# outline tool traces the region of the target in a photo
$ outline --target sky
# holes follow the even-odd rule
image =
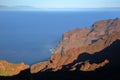
[[[112,7],[120,7],[120,0],[0,0],[0,7],[1,5],[4,6],[31,6],[37,8],[97,8]]]

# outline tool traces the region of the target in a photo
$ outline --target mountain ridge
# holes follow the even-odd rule
[[[96,22],[93,24],[92,29],[87,28],[85,29],[78,29],[78,28],[74,30],[69,31],[63,34],[62,40],[60,42],[55,49],[54,53],[47,62],[43,63],[45,62],[40,63],[39,65],[45,64],[44,67],[39,67],[42,69],[40,70],[38,71],[44,71],[48,69],[52,69],[52,71],[54,71],[61,70],[63,65],[66,65],[73,62],[76,58],[77,60],[78,55],[82,54],[82,53],[86,52],[90,54],[95,54],[93,53],[98,52],[102,50],[114,42],[115,40],[120,39],[119,33],[120,29],[120,19],[118,18],[114,19],[103,20]],[[31,68],[31,72],[34,72],[34,64]]]

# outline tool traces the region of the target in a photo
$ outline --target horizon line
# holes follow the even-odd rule
[[[99,8],[120,8],[120,7],[79,7],[77,8],[78,7],[71,8],[73,7],[63,8],[58,7],[60,8],[54,8],[50,7],[52,8],[49,8],[45,7],[47,8],[42,7],[38,7],[30,6],[20,5],[16,6],[12,6],[0,5],[0,8],[17,8],[17,7],[21,8],[19,7],[23,8],[24,7],[29,8],[42,9],[92,9],[96,8],[94,9]]]
[[[1,6],[0,11],[87,11],[96,10],[97,12],[97,8],[99,10],[103,9],[103,10],[107,9],[110,10],[111,9],[116,10],[120,9],[120,7],[106,7],[92,8],[41,8],[27,7],[4,7],[6,8],[2,7]]]

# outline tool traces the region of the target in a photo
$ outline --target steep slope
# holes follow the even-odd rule
[[[104,49],[100,51],[95,53],[95,54],[84,53],[79,55],[78,58],[71,63],[66,65],[63,65],[61,70],[55,71],[57,72],[49,71],[38,72],[32,75],[32,79],[35,80],[41,80],[39,79],[46,80],[120,80],[120,62],[119,64],[120,58],[120,40],[117,40],[115,41],[110,45]],[[83,71],[78,71],[81,70]]]
[[[78,57],[78,56],[83,54],[86,53],[91,54],[91,55],[96,53],[97,52],[98,52],[109,46],[115,41],[120,39],[120,19],[118,18],[114,19],[112,19],[99,21],[93,24],[93,25],[91,29],[85,28],[87,29],[80,29],[78,28],[74,30],[72,30],[63,34],[63,38],[62,39],[55,49],[54,54],[50,57],[49,61],[40,63],[38,64],[37,65],[37,66],[45,65],[41,67],[37,67],[37,70],[34,69],[36,69],[36,64],[31,67],[31,73],[36,73],[36,72],[49,70],[53,71],[64,70],[68,68],[66,66],[63,70],[63,66],[66,65],[73,63]],[[75,70],[75,65],[79,64],[81,68],[79,69],[85,71],[85,69],[84,67],[87,67],[85,65],[90,63],[85,61],[88,61],[86,60],[82,60],[74,64],[71,66],[69,67],[73,67],[68,69],[72,70]],[[109,63],[110,61],[105,58],[99,61],[99,63],[94,63],[96,67],[93,67],[95,68],[91,70],[94,70],[102,66],[103,67],[104,65]],[[90,71],[87,68],[86,69],[86,71]],[[94,66],[91,64],[90,64],[90,65]],[[84,65],[82,64],[86,64]],[[89,58],[88,59],[89,61]]]

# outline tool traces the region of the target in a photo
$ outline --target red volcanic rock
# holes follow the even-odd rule
[[[43,70],[43,69],[47,67],[48,63],[49,62],[42,62],[32,65],[31,70],[30,69],[31,73],[36,73]]]
[[[120,19],[116,18],[117,19],[112,19],[99,21],[94,24],[93,25],[91,29],[85,28],[87,29],[80,29],[78,28],[74,30],[69,31],[63,34],[63,38],[62,39],[55,49],[54,53],[50,58],[47,64],[48,65],[41,69],[44,69],[44,70],[51,69],[55,71],[59,70],[64,66],[62,65],[67,65],[74,62],[78,57],[80,55],[86,52],[90,54],[95,54],[93,53],[98,52],[102,50],[110,45],[115,41],[118,39],[120,39]],[[83,65],[82,64],[81,70],[87,70],[85,71],[92,70],[94,70],[103,66],[101,66],[102,65],[104,66],[106,64],[107,64],[106,59],[105,61],[98,64],[97,63],[91,64],[88,62]],[[90,68],[89,70],[87,66],[92,66],[92,69]],[[72,70],[75,70],[76,68],[77,67],[72,67]],[[37,70],[41,71],[42,70],[40,69]],[[82,62],[77,62],[80,63]]]
[[[109,60],[106,60],[102,62],[97,64],[95,63],[90,64],[90,63],[91,62],[87,61],[81,66],[80,70],[83,71],[93,71],[99,68],[104,66],[109,63]]]
[[[24,64],[25,63],[16,64],[10,63],[6,61],[0,60],[0,76],[11,76],[19,74],[20,72],[29,68],[29,66]]]
[[[58,45],[55,50],[55,53],[59,53],[64,50],[68,50],[69,49],[78,47],[83,46],[84,46],[89,43],[85,42],[87,34],[88,34],[89,31],[90,33],[90,29],[86,28],[87,29],[82,29],[76,28],[78,29],[72,30],[63,34],[63,36],[62,40]]]

